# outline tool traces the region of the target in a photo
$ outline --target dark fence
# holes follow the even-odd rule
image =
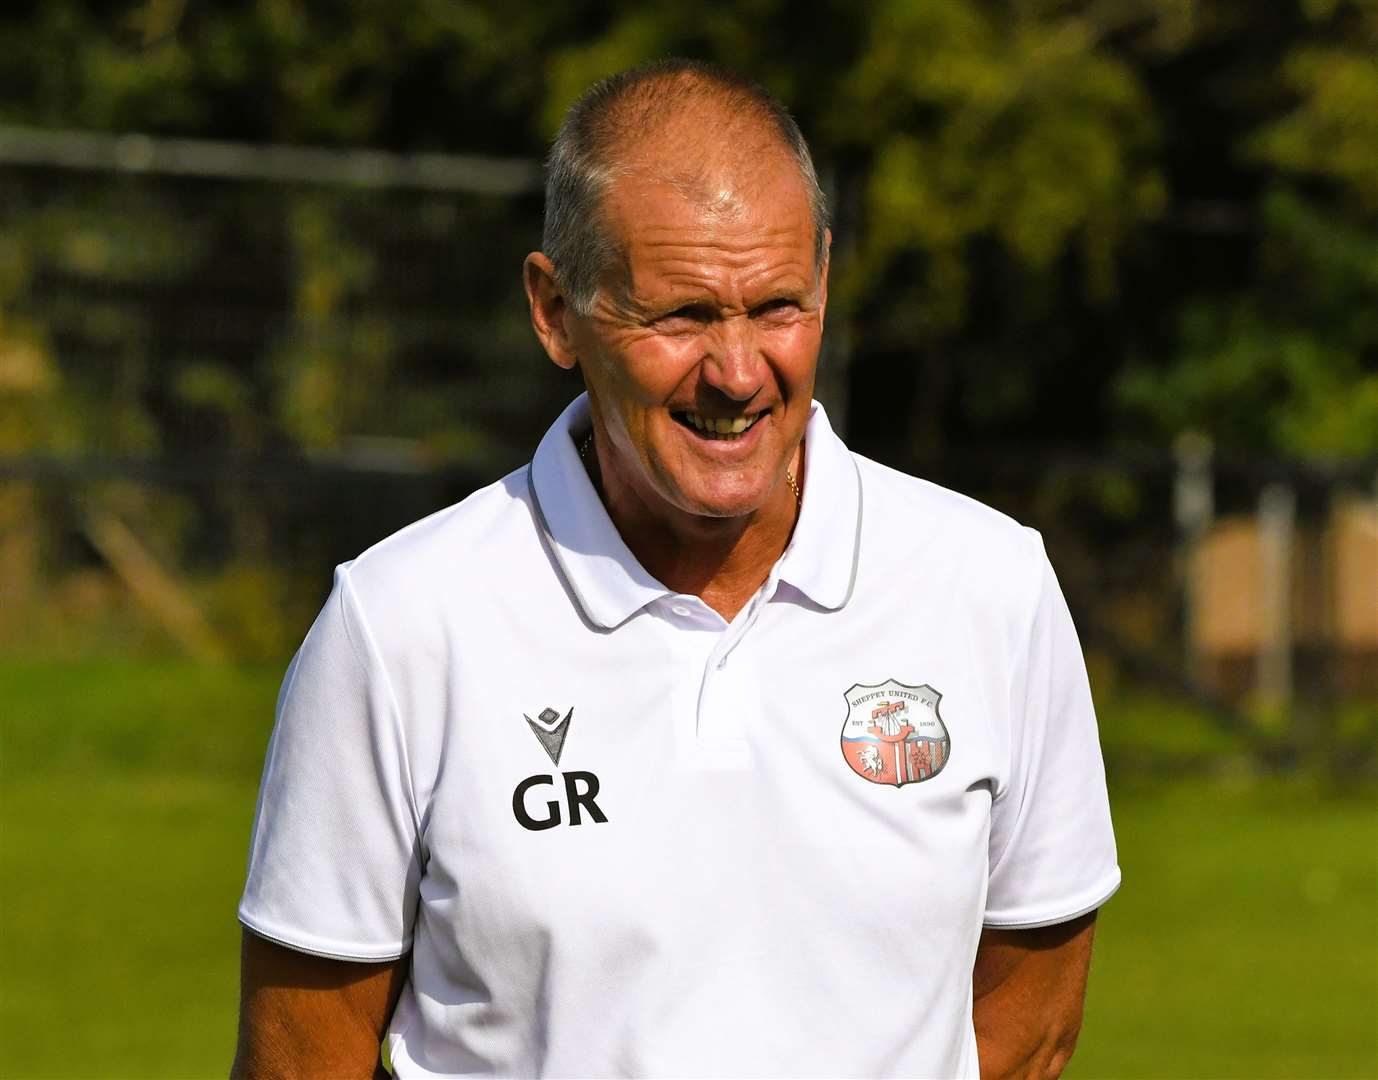
[[[329,586],[330,568],[385,535],[519,466],[579,383],[546,361],[530,333],[518,268],[539,237],[539,206],[531,163],[362,155],[0,132],[0,646],[19,651],[173,647],[208,656],[280,658],[300,637]],[[1265,761],[1295,762],[1313,743],[1372,768],[1378,718],[1378,603],[1377,462],[1315,463],[1210,457],[1202,443],[1162,452],[1099,454],[1040,446],[950,445],[918,462],[868,430],[862,449],[1002,509],[1043,533],[1098,674],[1187,704]],[[846,357],[830,352],[821,396],[841,427],[848,423]]]

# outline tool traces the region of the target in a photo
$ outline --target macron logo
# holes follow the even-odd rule
[[[533,815],[526,801],[526,795],[532,788],[556,785],[556,776],[548,774],[529,776],[521,781],[513,792],[512,807],[517,822],[526,830],[541,831],[561,825],[563,821],[562,807],[558,798],[545,801],[545,813],[541,816]],[[592,772],[577,771],[561,774],[564,784],[569,826],[581,825],[585,811],[595,823],[606,823],[608,819],[594,800],[599,792],[599,780]],[[532,731],[554,764],[558,766],[573,714],[573,706],[561,720],[557,709],[545,707],[535,719],[523,714]]]
[[[558,766],[563,746],[567,737],[573,712],[573,706],[561,721],[558,711],[546,706],[538,715],[536,719],[523,715],[538,740],[554,764]]]

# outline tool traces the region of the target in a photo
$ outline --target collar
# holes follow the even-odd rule
[[[860,475],[853,455],[832,429],[823,406],[814,400],[804,436],[803,500],[792,538],[778,565],[779,576],[826,610],[839,610],[848,603],[854,588],[860,552],[862,501]]]
[[[528,482],[537,516],[564,578],[589,621],[610,630],[653,601],[673,594],[640,564],[616,530],[579,457],[575,439],[589,427],[588,394],[582,394],[566,408],[541,440],[528,471]],[[775,574],[825,609],[838,610],[850,600],[858,560],[862,506],[859,474],[851,454],[831,429],[823,407],[814,400],[806,429],[802,506],[790,544],[776,566]]]

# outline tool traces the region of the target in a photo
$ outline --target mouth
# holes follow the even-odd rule
[[[735,441],[740,439],[766,415],[765,410],[753,414],[733,417],[710,417],[691,411],[678,411],[670,413],[677,423],[693,431],[700,436],[713,441]]]

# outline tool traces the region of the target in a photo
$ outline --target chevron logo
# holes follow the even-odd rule
[[[558,766],[563,746],[567,737],[573,712],[573,706],[561,720],[556,709],[545,707],[535,720],[523,714],[532,731],[554,764]]]

